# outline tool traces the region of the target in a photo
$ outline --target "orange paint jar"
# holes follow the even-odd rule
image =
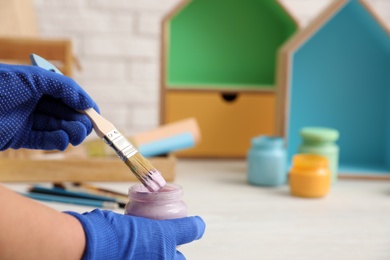
[[[329,167],[329,162],[327,158],[319,155],[309,154],[298,154],[293,157],[293,161],[292,166],[289,173],[289,179],[290,191],[292,195],[301,197],[312,198],[316,198],[325,196],[328,192],[330,188],[331,178],[331,173]]]

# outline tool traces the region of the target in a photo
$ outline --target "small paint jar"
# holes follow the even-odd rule
[[[185,203],[182,199],[183,194],[183,190],[181,186],[173,183],[167,183],[159,192],[150,192],[143,184],[137,184],[130,187],[128,192],[129,200],[125,207],[125,215],[129,215],[143,217],[158,220],[180,218],[187,216],[187,207]]]
[[[331,173],[328,166],[328,160],[325,156],[310,154],[298,154],[293,157],[293,161],[292,166],[289,173],[289,179],[290,191],[292,195],[301,197],[314,198],[321,197],[325,196],[328,192],[330,188],[331,178]]]
[[[261,136],[252,139],[251,143],[251,147],[247,155],[247,161],[248,165],[247,176],[248,182],[251,184],[263,186],[276,186],[286,184],[287,180],[286,157],[286,151],[283,138],[279,137],[265,136]]]
[[[298,153],[307,154],[316,154],[321,155],[327,158],[329,162],[329,166],[331,173],[332,184],[337,180],[338,171],[338,167],[339,147],[335,142],[339,139],[339,132],[336,130],[331,128],[315,127],[305,127],[301,129],[300,134],[302,139],[302,143],[298,148]]]

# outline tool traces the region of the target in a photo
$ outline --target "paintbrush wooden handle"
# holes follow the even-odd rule
[[[110,132],[116,129],[114,125],[98,113],[92,108],[90,108],[86,110],[78,110],[78,112],[82,113],[88,116],[92,122],[93,123],[93,127],[97,135],[101,138],[102,138]]]
[[[139,152],[118,130],[115,127],[115,126],[103,117],[92,108],[85,110],[79,112],[86,114],[92,121],[94,129],[98,136],[104,140],[106,144],[110,146],[116,153],[119,158],[124,162],[128,161],[127,160]]]
[[[111,123],[99,114],[92,108],[79,112],[86,114],[90,118],[93,123],[94,129],[98,136],[104,140],[116,153],[121,160],[125,163],[134,174],[143,184],[149,191],[154,192],[160,190],[166,183],[166,182],[157,169],[155,169],[151,163],[145,159],[131,143],[120,133],[116,129]]]

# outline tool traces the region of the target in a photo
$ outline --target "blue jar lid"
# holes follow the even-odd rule
[[[336,129],[323,127],[305,127],[301,129],[300,134],[303,139],[309,141],[326,141],[331,142],[336,141],[339,137],[339,133]]]
[[[284,139],[278,136],[260,136],[252,139],[252,145],[255,147],[283,147],[284,141]]]

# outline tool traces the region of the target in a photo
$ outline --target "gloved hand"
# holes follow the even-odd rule
[[[175,249],[178,246],[199,239],[203,236],[205,229],[205,224],[200,217],[190,217],[168,220],[153,220],[145,218],[118,214],[111,211],[97,209],[91,212],[80,214],[73,212],[64,212],[77,218],[82,224],[86,237],[86,248],[84,254],[83,259],[102,259],[106,260],[113,259],[146,259],[150,260],[157,259],[185,259],[184,255]]]
[[[92,124],[88,117],[75,111],[75,109],[82,110],[93,107],[98,111],[98,107],[85,91],[71,78],[34,66],[28,66],[0,64],[0,151],[12,148],[16,149],[21,148],[52,150],[56,149],[63,150],[70,144],[79,145],[92,130]]]

